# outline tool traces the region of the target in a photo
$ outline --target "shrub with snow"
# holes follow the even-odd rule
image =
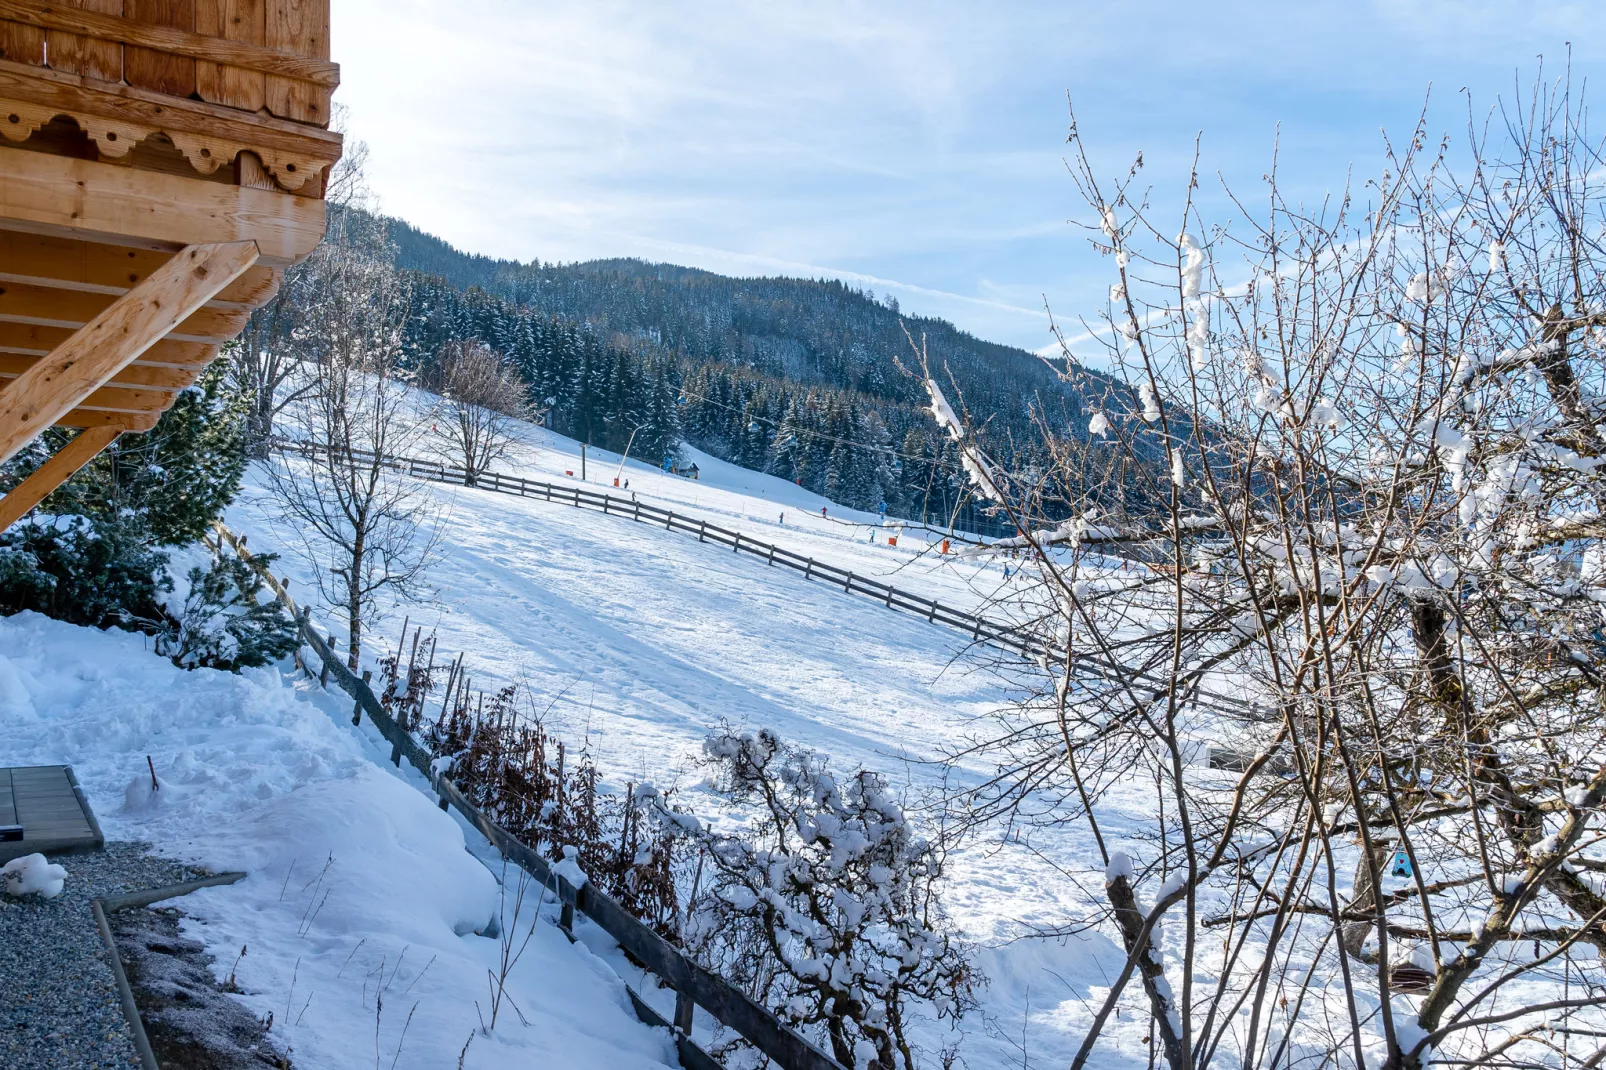
[[[718,796],[755,810],[745,828],[727,833],[667,806],[650,791],[643,791],[666,831],[698,854],[701,883],[691,904],[686,943],[703,961],[805,1032],[825,1041],[836,1058],[847,1066],[911,1070],[919,1063],[906,1033],[911,1016],[929,1012],[952,1020],[973,1003],[972,988],[978,981],[964,949],[947,930],[939,902],[944,856],[943,846],[919,836],[882,776],[862,769],[838,779],[820,756],[764,732],[714,734],[704,746]]]
[[[158,625],[156,651],[184,668],[208,667],[235,670],[268,664],[287,656],[298,644],[297,625],[278,600],[263,597],[265,584],[260,574],[232,553],[215,556],[207,569],[196,567],[189,570],[184,598],[169,600],[169,617]],[[258,558],[264,567],[271,567],[275,554]]]

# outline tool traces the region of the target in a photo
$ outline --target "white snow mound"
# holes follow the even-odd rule
[[[19,897],[35,893],[45,899],[53,899],[62,892],[68,872],[63,866],[49,862],[43,854],[35,853],[13,859],[0,868],[0,886],[7,895]]]

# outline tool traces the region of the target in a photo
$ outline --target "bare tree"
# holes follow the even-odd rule
[[[513,443],[513,431],[516,420],[538,418],[527,399],[527,387],[515,369],[481,341],[450,341],[442,354],[435,388],[442,398],[435,426],[442,443],[442,452],[464,468],[466,485],[474,486],[479,475],[504,456]]]
[[[1168,214],[1139,186],[1141,159],[1113,186],[1100,182],[1074,133],[1073,172],[1091,210],[1090,239],[1115,268],[1108,307],[1081,334],[1125,380],[1091,409],[1040,418],[1050,478],[1022,480],[1001,469],[927,367],[933,410],[960,447],[971,482],[1024,532],[990,549],[1028,553],[1037,583],[1013,608],[1043,653],[1027,696],[975,743],[999,772],[968,799],[974,816],[1076,829],[1097,859],[1076,925],[1104,924],[1127,953],[1072,1065],[1087,1066],[1124,1005],[1147,1023],[1155,1054],[1173,1070],[1239,1067],[1599,1066],[1606,1058],[1606,900],[1602,808],[1605,801],[1606,403],[1603,155],[1575,90],[1563,80],[1437,144],[1419,127],[1366,186],[1310,207],[1286,202],[1271,171],[1263,196],[1209,227],[1192,201],[1199,171]],[[1132,483],[1113,496],[1099,480],[1119,469]]]
[[[411,395],[397,368],[409,299],[403,281],[391,265],[387,249],[373,221],[351,216],[343,240],[320,246],[308,275],[309,305],[302,343],[309,358],[303,365],[305,380],[285,416],[297,433],[298,457],[271,468],[273,489],[284,519],[303,544],[322,596],[345,614],[348,624],[348,665],[357,669],[365,626],[372,618],[381,592],[397,598],[417,597],[435,541],[434,519],[420,486],[395,469],[392,458],[409,453],[421,434]]]
[[[316,326],[303,321],[297,310],[313,300],[327,256],[316,256],[286,271],[275,297],[251,316],[244,331],[228,348],[230,373],[237,391],[247,399],[247,436],[252,456],[266,457],[277,416],[301,398],[313,383],[312,377],[297,374],[301,357],[300,344]],[[355,239],[347,217],[371,209],[373,203],[364,177],[368,150],[365,142],[348,140],[341,160],[336,163],[327,181],[325,204],[332,217],[325,244],[338,245]],[[344,133],[345,106],[336,104],[332,127]]]

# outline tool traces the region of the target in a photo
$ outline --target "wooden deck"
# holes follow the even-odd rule
[[[34,853],[55,854],[100,849],[105,839],[87,801],[69,766],[0,767],[0,826],[21,825],[24,831],[21,841],[0,842],[0,864],[20,856]]]

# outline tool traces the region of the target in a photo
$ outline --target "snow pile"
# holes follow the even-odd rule
[[[63,866],[49,862],[43,854],[35,853],[13,859],[0,868],[0,889],[7,895],[18,897],[35,894],[45,899],[53,899],[62,892],[68,872]]]

